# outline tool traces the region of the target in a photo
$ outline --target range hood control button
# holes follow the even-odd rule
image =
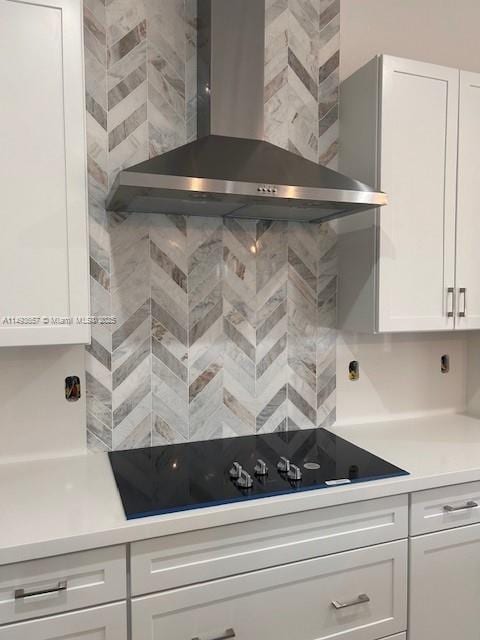
[[[232,467],[229,472],[230,477],[233,479],[237,479],[239,478],[241,473],[242,473],[242,467],[238,462],[234,462]]]
[[[283,457],[281,457],[277,465],[277,468],[279,472],[284,473],[288,473],[290,469],[290,462],[287,458]]]
[[[263,460],[259,459],[258,458],[256,466],[254,467],[254,471],[256,475],[261,476],[266,476],[268,473],[268,469],[267,465]]]

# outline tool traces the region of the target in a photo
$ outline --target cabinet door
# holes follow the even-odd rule
[[[456,282],[457,299],[456,312],[456,328],[461,329],[480,329],[480,287],[479,283],[480,265],[480,252],[479,248],[480,230],[479,199],[480,171],[480,74],[461,71],[460,77],[459,126],[457,205]]]
[[[82,37],[82,9],[80,0],[0,0],[0,169],[1,204],[0,265],[0,346],[78,343],[89,342],[89,330],[87,324],[78,324],[75,316],[88,316],[89,306],[88,293],[86,156]],[[74,318],[73,324],[63,324],[68,318]]]
[[[127,640],[127,627],[126,606],[125,602],[49,617],[43,618],[6,626],[0,627],[0,640]]]
[[[374,640],[404,631],[406,627],[406,607],[407,541],[405,540],[268,569],[133,599],[132,604],[132,639],[137,640],[186,640],[197,638],[204,640],[234,638],[238,640],[248,640],[272,638],[276,640],[321,640]]]
[[[463,640],[478,640],[480,624],[480,525],[471,525],[411,539],[410,555],[409,624],[409,640],[449,640],[456,638]]]
[[[454,287],[454,271],[458,94],[458,71],[429,64],[384,56],[382,67],[380,165],[380,187],[388,194],[389,204],[378,212],[378,328],[379,332],[444,330],[454,328],[454,318],[447,315],[452,301],[448,289]]]

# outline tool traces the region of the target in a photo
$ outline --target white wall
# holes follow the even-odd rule
[[[480,418],[480,332],[473,332],[468,335],[467,346],[468,351],[467,366],[467,387],[466,391],[467,413],[475,417]]]
[[[362,336],[343,333],[338,336],[337,345],[337,424],[343,424],[415,417],[447,412],[461,412],[465,409],[466,369],[466,340],[464,334],[394,334],[379,336]],[[348,365],[351,360],[358,360],[360,364],[360,380],[351,382],[348,378]],[[450,372],[446,374],[441,373],[440,358],[444,353],[450,356]]]
[[[0,348],[0,462],[83,453],[86,449],[85,372],[85,350],[83,346],[54,347]],[[67,402],[64,393],[64,381],[68,375],[77,375],[81,378],[82,398],[76,402]]]
[[[480,72],[479,37],[480,13],[480,0],[341,0],[341,45],[340,78],[345,78],[377,54],[384,53]]]
[[[464,411],[466,401],[467,339],[467,334],[410,334],[383,336],[340,335],[337,344],[337,417],[339,423],[389,419],[449,411]],[[466,69],[480,71],[479,39],[480,11],[480,0],[341,0],[341,40],[340,75],[343,80],[378,53],[386,53]],[[348,362],[353,359],[360,360],[361,378],[356,382],[349,381],[347,374]],[[469,406],[475,404],[480,418],[480,384],[469,383]],[[440,374],[440,355],[448,353],[451,359],[451,373]],[[476,342],[478,361],[469,357],[469,367],[478,366],[477,379],[480,383],[480,337]]]

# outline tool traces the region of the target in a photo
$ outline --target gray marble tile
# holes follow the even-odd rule
[[[179,378],[186,384],[188,380],[188,371],[186,365],[173,355],[173,354],[164,344],[155,338],[152,338],[152,354],[156,357],[165,365]]]
[[[151,340],[149,336],[135,352],[131,353],[129,357],[124,360],[120,366],[113,371],[112,382],[113,389],[115,389],[126,380],[126,379],[143,361],[150,353]]]
[[[109,291],[110,287],[110,277],[107,271],[106,271],[96,262],[92,256],[90,256],[90,262],[89,260],[90,268],[90,273],[91,277],[95,279],[103,288]]]
[[[114,350],[120,347],[120,345],[150,316],[150,300],[147,300],[120,326],[113,331],[112,342],[112,347]]]
[[[109,133],[109,150],[111,151],[116,147],[135,131],[140,125],[146,121],[147,117],[147,105],[143,104],[131,114],[120,124]]]
[[[261,412],[257,415],[256,420],[256,424],[257,430],[262,429],[267,421],[280,406],[286,401],[287,397],[287,388],[285,384],[270,400],[263,408]]]
[[[301,81],[305,87],[311,94],[316,101],[318,97],[318,85],[316,81],[311,76],[302,64],[290,47],[288,50],[288,62],[291,68],[295,73]]]
[[[273,310],[271,314],[258,328],[256,332],[257,344],[261,342],[270,332],[287,313],[287,305],[286,301],[283,301]]]
[[[86,348],[87,352],[91,354],[109,370],[111,370],[111,353],[92,337],[91,344],[87,345]]]
[[[224,329],[225,335],[240,348],[250,360],[255,361],[255,347],[224,317]]]
[[[216,362],[212,362],[190,385],[189,390],[189,399],[191,403],[205,388],[211,381],[222,369],[222,364],[221,360]]]
[[[133,391],[130,396],[121,403],[113,412],[113,422],[114,430],[121,423],[150,392],[151,387],[150,378],[143,378],[140,383]]]
[[[277,358],[280,354],[284,352],[287,344],[287,336],[283,335],[273,346],[269,351],[260,361],[257,365],[256,370],[256,375],[259,379],[268,369],[271,365]]]
[[[146,32],[147,28],[145,19],[140,22],[140,23],[114,44],[109,47],[108,52],[108,66],[112,65],[124,57],[137,46],[146,38]]]
[[[119,429],[113,432],[113,448],[116,450],[126,450],[151,446],[152,442],[152,418],[151,414],[147,414],[138,424],[129,428],[127,433],[124,433]]]
[[[90,453],[105,453],[112,449],[104,442],[93,432],[89,429],[87,429],[87,448]]]
[[[187,346],[188,344],[188,335],[187,328],[179,323],[166,309],[167,307],[159,304],[152,298],[152,317],[171,333],[182,345]],[[176,312],[177,317],[181,314],[174,307],[172,311]]]
[[[111,427],[104,424],[94,415],[88,411],[87,414],[87,427],[88,431],[96,437],[94,442],[91,444],[98,445],[96,438],[101,442],[100,450],[111,450],[112,446],[112,431]]]
[[[185,437],[184,437],[176,431],[164,420],[158,415],[154,414],[153,417],[152,440],[152,446],[161,446],[169,444],[178,444],[186,441]]]
[[[142,63],[138,68],[133,71],[112,88],[109,91],[107,96],[109,109],[111,109],[118,104],[145,81],[147,76],[145,63]]]

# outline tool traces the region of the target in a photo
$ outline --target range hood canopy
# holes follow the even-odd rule
[[[114,182],[107,204],[109,210],[118,211],[263,219],[282,219],[302,221],[326,221],[387,203],[386,196],[366,185],[262,140],[263,130],[265,5],[261,0],[198,0],[197,101],[197,128],[200,139],[121,171]]]

